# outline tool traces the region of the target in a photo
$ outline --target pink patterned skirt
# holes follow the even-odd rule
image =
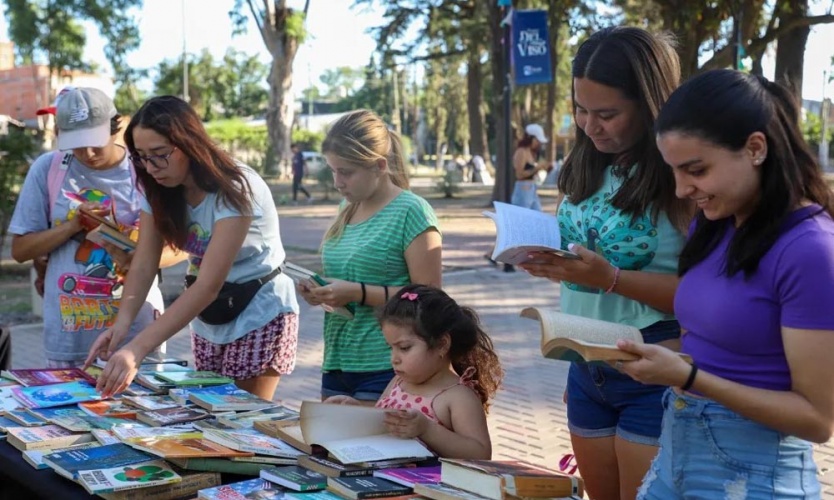
[[[237,380],[244,380],[264,374],[270,367],[280,375],[290,374],[295,367],[298,338],[298,316],[294,313],[285,313],[279,315],[261,328],[251,331],[242,337],[228,344],[216,344],[196,335],[192,332],[192,347],[195,358],[196,369],[212,371]]]

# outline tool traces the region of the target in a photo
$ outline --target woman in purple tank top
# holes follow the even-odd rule
[[[637,497],[646,499],[701,498],[820,498],[811,442],[826,443],[834,431],[834,367],[829,354],[834,351],[834,317],[830,312],[834,299],[834,199],[824,180],[821,170],[798,129],[799,109],[790,90],[759,77],[729,70],[716,70],[694,77],[671,95],[655,123],[658,147],[676,177],[676,196],[693,200],[700,209],[679,262],[680,283],[675,300],[675,312],[684,331],[681,350],[692,357],[693,365],[661,346],[621,342],[619,348],[641,355],[641,359],[620,364],[623,371],[641,382],[668,385],[659,453],[645,479]]]

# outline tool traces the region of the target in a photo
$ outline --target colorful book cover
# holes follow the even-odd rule
[[[125,389],[124,394],[132,396],[147,396],[156,395],[160,394],[161,390],[152,389],[142,386],[135,382],[133,382]]]
[[[24,405],[30,408],[46,408],[102,399],[96,391],[94,386],[85,381],[75,381],[43,386],[12,388],[13,396]]]
[[[304,492],[286,492],[283,496],[288,500],[344,500],[344,498],[336,494],[326,490],[320,490],[322,491]]]
[[[101,445],[108,445],[112,444],[121,443],[121,439],[120,441],[111,430],[105,429],[92,429],[90,432],[98,443]]]
[[[137,413],[136,409],[127,405],[121,400],[100,400],[98,401],[91,401],[79,403],[78,406],[81,410],[92,416],[120,418],[127,419],[135,419]]]
[[[237,429],[228,431],[218,430],[204,430],[204,438],[235,450],[252,452],[258,454],[272,456],[294,458],[304,455],[303,452],[289,445],[278,439],[267,436],[253,429]]]
[[[154,372],[153,375],[162,380],[176,386],[200,386],[213,385],[230,384],[235,381],[231,378],[222,376],[212,371],[181,371],[177,372]]]
[[[95,384],[95,379],[79,368],[69,368],[67,369],[18,369],[8,371],[8,374],[21,384],[29,387],[53,384],[83,380]]]
[[[8,411],[5,414],[6,417],[22,426],[28,427],[32,427],[45,425],[49,422],[21,409]]]
[[[126,442],[131,446],[164,458],[219,457],[248,456],[254,453],[236,451],[203,438],[201,433],[194,433],[187,437],[180,436],[174,437],[166,436],[154,438],[136,438]]]
[[[180,405],[168,395],[150,395],[148,396],[124,396],[123,401],[126,403],[141,409],[151,411],[176,407]]]
[[[147,427],[148,425],[142,422],[136,420],[113,417],[105,417],[86,415],[79,418],[87,423],[93,429],[103,429],[108,430],[117,427]]]
[[[4,416],[0,416],[0,433],[6,433],[8,428],[17,427],[24,427],[19,423],[7,418]]]
[[[165,436],[174,436],[199,437],[200,433],[196,432],[192,427],[180,427],[176,426],[164,427],[134,427],[130,428],[121,426],[110,429],[110,431],[115,437],[121,441],[126,442],[139,438],[157,438]]]
[[[143,488],[182,481],[181,477],[163,460],[155,460],[126,466],[94,470],[81,471],[78,476],[78,482],[91,494],[106,493],[131,489]]]
[[[61,475],[70,479],[75,479],[80,471],[89,471],[124,466],[154,460],[155,457],[122,443],[114,444],[85,449],[80,449],[61,451],[44,456],[43,461]]]
[[[275,406],[274,402],[259,397],[249,392],[239,388],[234,384],[226,384],[219,386],[215,386],[191,390],[189,393],[189,399],[195,404],[211,411],[222,411],[226,410],[241,411],[264,409]]]
[[[172,408],[150,411],[145,411],[137,413],[137,420],[153,426],[160,426],[180,424],[208,418],[212,415],[201,409],[176,407]]]
[[[373,475],[405,486],[412,487],[416,484],[421,483],[437,483],[441,482],[441,466],[434,466],[432,467],[421,467],[391,468],[374,471]]]
[[[198,499],[203,500],[234,500],[238,499],[242,500],[250,498],[271,498],[270,492],[274,492],[274,498],[280,498],[282,489],[266,480],[260,479],[252,479],[207,489],[200,490],[198,493]]]
[[[41,449],[64,447],[79,443],[88,442],[93,439],[90,433],[74,433],[55,425],[51,424],[39,427],[12,427],[7,429],[9,443],[20,450]]]
[[[327,486],[327,477],[321,474],[299,466],[287,466],[285,467],[272,467],[261,470],[260,477],[295,491],[316,491],[325,489]]]
[[[76,406],[69,407],[39,408],[29,408],[25,410],[31,414],[52,424],[58,425],[70,431],[77,432],[87,432],[95,428],[83,418],[88,415]]]
[[[60,451],[76,450],[78,449],[99,447],[102,444],[95,442],[87,442],[63,448],[36,450],[26,450],[21,453],[23,459],[34,468],[38,470],[49,469],[49,466],[43,462],[43,457]]]

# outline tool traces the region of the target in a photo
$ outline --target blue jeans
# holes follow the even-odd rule
[[[322,375],[322,386],[321,393],[324,398],[339,395],[347,395],[361,401],[374,401],[378,400],[395,374],[393,369],[373,372],[346,372],[339,370],[326,371]]]
[[[636,381],[605,363],[572,363],[569,372],[567,387],[567,409],[569,430],[574,435],[585,438],[596,438],[616,436],[634,443],[657,446],[660,435],[663,411],[662,396],[667,387],[659,385],[647,385]],[[680,327],[678,321],[661,321],[641,330],[645,342],[651,344],[680,337]]]
[[[537,188],[534,180],[521,180],[515,182],[510,204],[539,211],[542,209],[540,201],[537,195]]]
[[[821,494],[814,463],[812,445],[807,441],[780,433],[743,417],[712,400],[694,397],[668,389],[664,396],[663,430],[660,441],[660,449],[638,492],[637,499],[743,499],[748,500],[771,499],[819,499]]]

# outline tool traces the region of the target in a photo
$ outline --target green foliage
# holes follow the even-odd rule
[[[9,134],[0,136],[0,253],[2,253],[2,245],[6,235],[8,227],[19,193],[19,188],[22,183],[36,149],[34,137],[30,131],[22,130],[9,125]]]
[[[129,116],[134,114],[141,106],[144,101],[151,97],[147,92],[140,89],[130,82],[124,82],[116,90],[114,98],[114,104],[119,113],[124,116]]]
[[[315,178],[319,185],[322,186],[324,193],[324,200],[330,200],[329,196],[331,191],[335,190],[333,174],[331,168],[322,168],[315,174]]]
[[[814,153],[817,153],[822,135],[822,122],[819,114],[806,112],[801,123],[802,132],[805,139]],[[828,124],[826,131],[826,136],[829,146],[829,156],[834,156],[834,125]]]
[[[189,102],[204,120],[209,121],[219,117],[228,118],[258,115],[267,106],[268,92],[263,83],[266,79],[268,68],[258,60],[257,56],[250,56],[230,48],[220,61],[215,60],[208,50],[204,49],[198,56],[189,56],[188,66]],[[155,94],[183,95],[183,67],[182,58],[173,60],[165,60],[158,65],[155,83]]]
[[[230,154],[236,158],[248,164],[258,171],[263,173],[269,157],[269,151],[267,129],[265,125],[249,125],[240,120],[219,120],[204,124],[208,135]]]
[[[322,132],[318,132],[302,129],[293,129],[292,134],[292,144],[299,144],[303,145],[302,149],[306,151],[320,151],[322,142],[323,142],[325,134]]]

